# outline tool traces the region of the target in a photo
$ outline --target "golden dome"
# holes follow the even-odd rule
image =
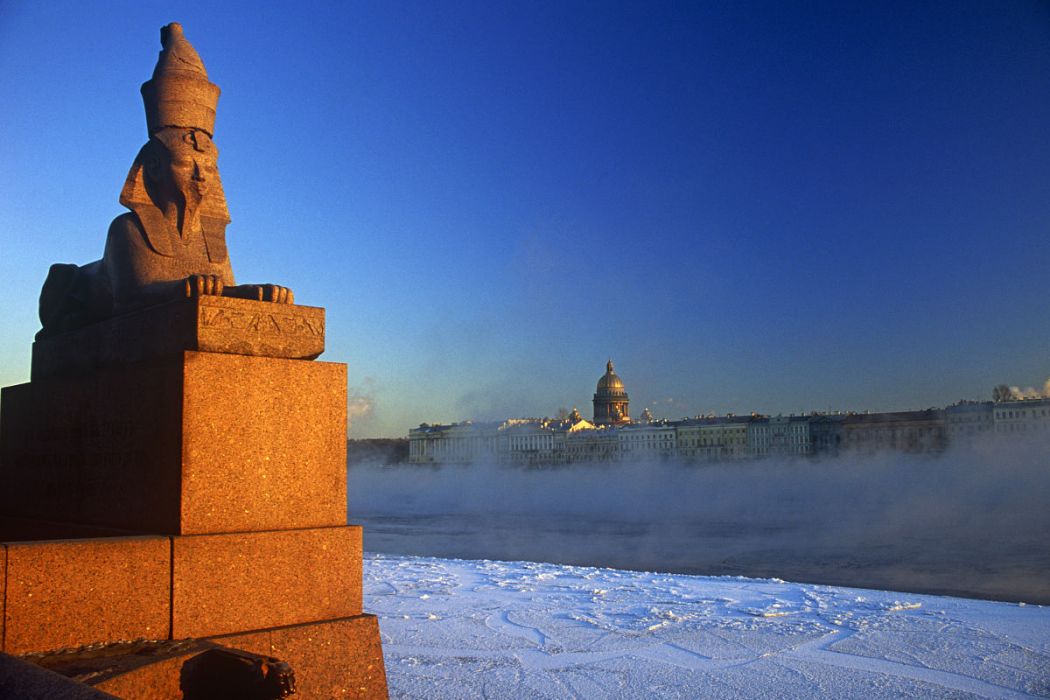
[[[611,358],[607,364],[606,373],[599,379],[593,401],[594,407],[594,424],[599,425],[618,425],[630,423],[628,409],[629,399],[622,380],[615,373]]]
[[[622,381],[614,371],[613,363],[610,359],[607,363],[607,371],[599,380],[597,386],[597,390],[600,394],[604,391],[616,391],[620,392],[624,391],[624,385]]]

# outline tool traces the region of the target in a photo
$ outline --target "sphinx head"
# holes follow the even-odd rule
[[[174,206],[181,212],[196,211],[202,216],[225,222],[229,221],[225,198],[217,166],[218,150],[208,133],[198,129],[179,127],[169,127],[158,130],[140,150],[133,164],[120,197],[121,203],[137,212],[141,206],[152,207],[164,212]]]
[[[181,211],[195,211],[203,217],[225,223],[230,221],[217,169],[218,152],[212,140],[219,88],[210,82],[199,56],[185,37],[180,25],[173,23],[161,29],[162,49],[152,78],[141,87],[146,113],[149,139],[136,158],[120,196],[121,203],[138,212],[143,207],[155,207],[165,212],[174,204]]]

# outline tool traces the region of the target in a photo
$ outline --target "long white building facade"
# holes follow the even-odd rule
[[[880,413],[848,413],[777,416],[752,415],[700,416],[676,421],[654,420],[646,409],[639,420],[629,419],[627,393],[610,360],[595,395],[594,420],[585,420],[576,409],[561,418],[527,418],[493,422],[470,422],[438,425],[424,424],[409,431],[409,462],[417,464],[463,464],[481,461],[529,467],[579,463],[627,461],[642,463],[667,460],[702,463],[768,458],[804,458],[836,455],[843,452],[872,453],[884,451],[925,454],[940,453],[952,445],[968,445],[981,438],[1020,439],[1025,437],[1050,440],[1050,397],[992,402],[964,401],[946,408]]]

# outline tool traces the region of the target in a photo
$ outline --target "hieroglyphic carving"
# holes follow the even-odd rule
[[[199,319],[200,328],[216,328],[255,332],[262,334],[324,337],[324,319],[312,319],[296,313],[251,312],[201,305]]]

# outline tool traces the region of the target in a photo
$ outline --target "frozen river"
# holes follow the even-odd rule
[[[780,580],[698,577],[516,562],[472,561],[368,555],[364,563],[365,608],[379,616],[391,697],[428,699],[519,698],[901,698],[1021,698],[1050,696],[1050,608],[984,601],[790,583]]]

